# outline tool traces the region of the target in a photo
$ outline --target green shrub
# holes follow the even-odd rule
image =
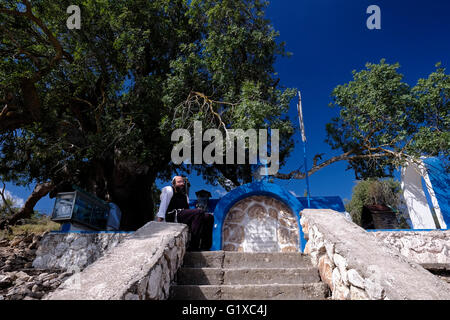
[[[390,207],[395,212],[397,212],[400,228],[409,228],[409,227],[405,219],[399,216],[399,208],[401,187],[399,182],[391,178],[382,180],[373,178],[359,181],[353,189],[351,200],[345,204],[346,211],[349,212],[352,218],[353,222],[361,226],[361,217],[364,204],[365,205],[370,205],[381,204]]]

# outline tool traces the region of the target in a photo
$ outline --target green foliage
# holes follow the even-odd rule
[[[186,99],[191,91],[201,92],[217,101],[237,102],[235,110],[223,105],[219,111],[231,128],[279,128],[281,132],[281,162],[291,150],[293,129],[288,119],[283,116],[295,91],[280,89],[273,66],[277,56],[285,56],[284,44],[276,41],[278,34],[263,15],[268,2],[257,0],[230,0],[224,1],[202,0],[131,0],[127,1],[105,0],[62,1],[38,0],[31,3],[31,12],[19,0],[4,0],[0,7],[9,11],[0,11],[0,101],[7,103],[10,112],[0,117],[0,178],[22,184],[51,181],[56,184],[64,182],[77,185],[101,197],[108,193],[118,200],[123,213],[151,210],[151,206],[139,206],[129,210],[123,207],[128,203],[151,202],[152,185],[157,177],[166,178],[177,168],[170,163],[171,134],[174,129],[188,125],[189,121],[181,123],[174,117],[176,107]],[[209,181],[224,183],[228,178],[238,183],[250,178],[252,167],[226,169],[213,167],[198,168]],[[66,26],[68,5],[80,5],[82,15],[81,30],[69,30]],[[130,200],[129,195],[136,194],[137,189],[149,195],[144,199]]]
[[[417,158],[421,156],[441,156],[448,161],[450,154],[450,77],[438,63],[435,70],[427,79],[419,79],[417,85],[411,88],[408,84],[403,82],[403,75],[398,73],[399,64],[388,65],[383,58],[379,64],[366,63],[366,69],[358,72],[353,71],[353,80],[346,84],[337,86],[333,91],[333,103],[329,105],[340,107],[340,116],[327,125],[327,141],[333,149],[338,149],[356,155],[365,156],[349,161],[350,167],[354,169],[357,178],[380,177],[391,176],[395,168],[403,163],[409,157]]]
[[[5,231],[4,235],[7,235],[8,237],[13,236],[17,234],[28,233],[34,233],[36,234],[46,232],[44,231],[56,230],[60,228],[60,225],[56,223],[51,221],[49,215],[42,214],[37,211],[33,211],[30,217],[19,221],[19,225],[12,227],[11,232]],[[9,219],[20,210],[13,198],[5,195],[6,205],[1,199],[0,210],[0,219]]]
[[[2,200],[0,200],[0,219],[6,219],[17,213],[19,209],[16,206],[16,204],[12,198],[10,197],[5,196],[6,203]]]
[[[450,76],[446,73],[439,62],[436,66],[436,71],[430,74],[427,79],[420,79],[417,84],[412,90],[412,94],[416,97],[416,110],[417,108],[416,120],[421,126],[416,130],[412,144],[409,148],[417,153],[435,155],[441,152],[448,158],[450,154]]]
[[[353,189],[351,200],[345,205],[346,211],[350,213],[353,221],[359,225],[361,225],[361,218],[362,210],[364,205],[371,205],[378,204],[385,205],[397,212],[400,204],[400,191],[401,193],[400,183],[391,178],[383,180],[371,178],[373,179],[362,180],[357,182]]]
[[[293,148],[293,127],[286,115],[289,108],[289,103],[295,95],[295,90],[290,89],[284,90],[278,88],[278,82],[273,67],[277,56],[287,56],[283,43],[277,44],[276,39],[278,34],[264,17],[264,11],[267,5],[267,1],[248,0],[244,1],[191,1],[190,13],[196,22],[201,22],[196,26],[202,35],[198,42],[182,48],[190,53],[188,57],[179,58],[173,65],[179,71],[169,78],[169,85],[180,88],[184,78],[200,79],[201,85],[192,88],[218,103],[212,104],[212,108],[217,112],[228,129],[265,129],[269,127],[280,131],[280,165],[282,165]],[[194,167],[212,185],[220,184],[229,191],[228,181],[232,181],[234,185],[250,182],[256,167],[251,165],[203,165]],[[175,127],[187,127],[196,120],[202,120],[204,129],[213,127],[222,129],[216,118],[213,122],[207,120],[207,114],[201,110],[195,109],[190,117],[175,117]],[[175,101],[170,97],[166,97],[166,101]],[[220,104],[221,101],[233,104]],[[184,104],[178,108],[187,108]]]

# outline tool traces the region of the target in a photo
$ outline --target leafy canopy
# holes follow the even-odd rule
[[[359,72],[353,71],[353,80],[346,84],[337,86],[332,92],[333,102],[330,106],[340,108],[340,115],[327,125],[327,141],[333,149],[339,149],[350,156],[350,166],[359,178],[391,176],[394,169],[409,158],[417,159],[421,156],[440,156],[448,160],[450,147],[450,77],[440,65],[436,64],[436,70],[429,75],[427,79],[420,79],[413,88],[403,81],[403,75],[398,73],[399,63],[389,65],[382,59],[379,64],[366,63],[366,69]],[[352,159],[352,155],[360,156]]]
[[[176,108],[183,104],[192,92],[199,92],[215,102],[210,112],[218,113],[228,128],[278,128],[281,136],[281,162],[292,149],[292,125],[284,115],[294,91],[281,88],[273,66],[277,56],[286,56],[283,43],[277,43],[278,34],[263,15],[268,2],[259,0],[152,0],[76,0],[49,1],[3,0],[0,5],[0,101],[2,108],[0,116],[0,176],[2,180],[22,184],[51,182],[57,186],[64,183],[75,184],[102,197],[109,193],[126,216],[135,212],[152,212],[151,190],[157,177],[166,178],[175,170],[181,169],[172,165],[170,157],[172,147],[171,134],[174,129],[188,127],[196,118],[205,121],[204,127],[221,127],[218,120],[209,121],[211,115],[197,112],[185,119],[177,117]],[[251,179],[253,168],[249,166],[228,167],[211,165],[196,167],[209,182],[225,184],[231,180],[236,186]],[[78,5],[81,9],[81,30],[69,30],[66,25],[68,5]]]
[[[436,64],[436,70],[425,79],[419,79],[416,85],[412,87],[403,81],[403,75],[398,72],[400,64],[389,64],[383,59],[377,64],[367,63],[365,69],[358,72],[353,70],[353,80],[343,85],[339,85],[333,90],[331,107],[339,108],[339,115],[326,125],[327,136],[326,141],[332,149],[341,151],[341,154],[322,160],[323,153],[314,157],[312,168],[307,172],[310,175],[327,166],[339,161],[348,161],[348,168],[354,170],[357,179],[392,176],[395,169],[409,161],[416,162],[423,156],[436,156],[443,160],[446,167],[450,169],[450,77],[440,63]],[[274,176],[280,179],[305,179],[306,173],[296,170],[289,173],[279,173]]]

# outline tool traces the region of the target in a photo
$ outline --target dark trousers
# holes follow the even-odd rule
[[[189,229],[191,233],[191,239],[188,251],[205,250],[209,250],[212,245],[212,234],[214,222],[214,215],[206,214],[204,210],[200,209],[186,209],[177,214],[177,219],[178,223],[182,223],[188,225]]]

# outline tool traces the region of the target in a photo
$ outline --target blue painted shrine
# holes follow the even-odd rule
[[[297,221],[297,227],[299,231],[299,242],[298,247],[303,253],[306,243],[300,224],[300,212],[307,207],[307,197],[296,197],[285,189],[278,185],[271,183],[260,181],[241,186],[231,191],[223,197],[219,199],[209,199],[208,206],[208,212],[214,213],[215,222],[213,232],[213,244],[210,250],[222,250],[223,246],[223,229],[226,216],[232,207],[238,202],[246,198],[254,196],[264,196],[275,199],[281,202],[289,208]],[[333,196],[331,197],[310,197],[310,208],[315,209],[331,209],[340,212],[345,212],[345,207],[340,197]],[[197,200],[190,201],[190,206],[195,207]]]

